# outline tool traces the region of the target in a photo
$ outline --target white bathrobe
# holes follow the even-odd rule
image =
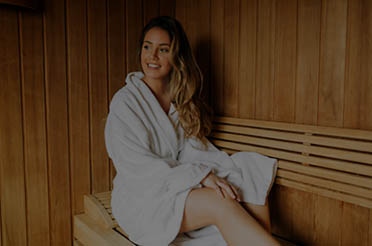
[[[241,152],[230,156],[214,147],[210,142],[207,149],[195,138],[184,138],[182,129],[178,123],[178,114],[172,104],[168,116],[163,110],[148,86],[141,80],[144,76],[140,71],[128,75],[125,86],[116,93],[111,102],[105,130],[105,136],[107,151],[115,166],[117,174],[114,180],[114,186],[111,203],[113,214],[119,224],[129,235],[131,240],[141,245],[150,246],[182,245],[217,246],[227,245],[216,228],[212,226],[186,234],[178,235],[183,214],[185,201],[190,190],[200,187],[200,182],[212,169],[219,177],[224,177],[238,188],[244,201],[256,204],[264,204],[274,179],[276,170],[276,160],[254,153]]]

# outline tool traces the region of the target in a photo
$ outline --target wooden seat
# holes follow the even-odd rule
[[[74,215],[74,236],[78,243],[83,245],[96,246],[136,246],[128,238],[126,233],[120,228],[112,215],[111,206],[111,191],[84,196],[84,214]]]
[[[275,185],[281,185],[362,206],[372,209],[372,132],[342,128],[324,127],[242,119],[223,117],[215,118],[213,132],[210,139],[219,148],[229,153],[233,153],[237,151],[253,151],[278,159],[278,170]],[[127,235],[118,225],[112,216],[110,203],[111,197],[110,191],[91,195],[84,196],[84,214],[74,215],[74,235],[76,239],[76,245],[135,245],[127,239]],[[288,242],[278,239],[284,245],[294,245]]]

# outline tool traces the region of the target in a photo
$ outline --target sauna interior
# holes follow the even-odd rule
[[[138,69],[136,59],[138,38],[142,27],[151,17],[162,15],[174,16],[183,24],[190,40],[197,60],[204,74],[206,96],[216,115],[250,119],[372,131],[372,0],[45,0],[38,6],[16,5],[0,2],[0,157],[0,246],[12,246],[73,245],[73,216],[83,211],[83,195],[110,190],[115,172],[105,150],[103,131],[109,103],[114,93],[123,85],[127,73]],[[372,245],[372,209],[367,207],[275,184],[270,197],[273,233],[299,245]]]

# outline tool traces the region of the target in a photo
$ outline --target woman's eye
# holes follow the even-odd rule
[[[165,48],[160,49],[160,52],[163,53],[168,53],[169,51],[169,49]]]
[[[149,46],[148,45],[144,45],[143,48],[144,50],[148,50],[149,48]]]

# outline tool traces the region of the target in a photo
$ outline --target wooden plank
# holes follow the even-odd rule
[[[370,208],[369,211],[369,241],[368,239],[369,244],[367,245],[372,245],[372,208]]]
[[[126,1],[126,39],[127,37],[126,43],[126,47],[127,73],[140,70],[140,65],[138,56],[139,46],[139,41],[143,25],[142,8],[143,8],[142,1]]]
[[[249,0],[245,1],[241,1],[239,20],[240,25],[239,46],[239,76],[238,107],[238,116],[244,118],[253,118],[255,114],[255,97],[256,75],[256,58],[257,36],[257,26],[258,4],[256,0]]]
[[[362,14],[363,18],[363,22],[362,49],[361,65],[362,67],[362,79],[363,83],[361,89],[362,93],[361,106],[361,121],[360,119],[362,129],[367,129],[372,130],[372,114],[370,113],[372,102],[372,69],[371,71],[372,63],[372,46],[371,42],[372,38],[372,2],[367,0],[363,0],[362,5],[363,3],[363,10]]]
[[[0,120],[1,137],[0,140],[0,153],[1,159],[0,166],[1,208],[2,240],[5,245],[27,245],[26,202],[24,155],[24,144],[22,124],[22,100],[21,95],[22,91],[21,84],[21,77],[22,73],[19,69],[21,64],[20,56],[19,27],[18,13],[14,10],[0,8],[0,42],[4,48],[0,48],[0,75],[0,111],[2,112]]]
[[[282,159],[290,161],[309,164],[320,167],[324,167],[330,169],[338,170],[368,176],[372,176],[372,170],[370,166],[353,163],[352,164],[348,162],[317,157],[295,154],[285,151],[283,151],[261,147],[245,144],[241,144],[223,141],[216,139],[211,140],[217,147],[227,149],[228,152],[241,151],[250,151],[259,153],[276,158]]]
[[[342,150],[324,147],[313,146],[295,143],[261,138],[262,137],[253,137],[227,133],[222,133],[214,132],[211,136],[217,139],[222,139],[226,140],[231,141],[231,144],[235,144],[235,143],[243,145],[246,143],[248,144],[266,147],[270,149],[279,149],[287,151],[310,154],[317,156],[332,158],[342,160],[367,164],[372,164],[371,155],[369,154],[362,153],[345,150]],[[367,165],[366,167],[368,170],[369,168]]]
[[[114,245],[129,246],[134,246],[134,244],[132,243],[123,236],[117,232],[111,229],[105,229],[100,226],[93,221],[90,217],[84,214],[74,216],[74,234],[84,245],[95,246],[110,246]]]
[[[65,1],[53,0],[44,2],[44,6],[45,68],[46,92],[46,101],[48,157],[49,199],[50,217],[51,245],[61,245],[72,242],[71,227],[72,225],[71,216],[69,160],[68,133],[68,111],[66,63],[66,50]]]
[[[22,54],[22,61],[23,81],[22,88],[23,114],[25,173],[25,179],[27,190],[27,219],[28,245],[34,246],[50,245],[50,239],[49,235],[50,231],[49,221],[48,192],[47,145],[46,132],[45,88],[44,79],[44,65],[43,26],[42,17],[39,13],[29,12],[22,12],[21,17],[21,33],[20,38]]]
[[[338,201],[342,201],[347,202],[358,205],[368,208],[372,208],[372,201],[369,199],[367,199],[351,195],[344,193],[337,192],[322,188],[307,184],[301,183],[296,182],[291,180],[285,179],[278,177],[275,182],[279,185],[290,187],[307,192],[309,192],[325,197],[334,199]]]
[[[369,215],[369,209],[352,204],[344,203],[342,211],[342,226],[341,241],[341,245],[354,245],[367,246],[368,244]]]
[[[328,198],[319,196],[315,200],[315,225],[314,230],[315,234],[314,239],[315,239],[313,243],[316,245],[339,245],[341,236],[342,218],[342,202]]]
[[[297,61],[296,84],[296,100],[295,104],[296,110],[295,118],[297,123],[313,124],[317,124],[318,100],[319,65],[320,39],[320,30],[321,0],[315,0],[311,1],[305,0],[298,0],[298,18],[297,22],[298,27],[297,40]]]
[[[110,102],[115,92],[117,92],[125,83],[127,62],[126,59],[126,20],[125,16],[126,10],[125,2],[121,1],[108,1],[108,94],[109,98],[108,99]],[[110,174],[110,191],[112,188],[112,181],[116,174],[116,171],[114,167],[111,158],[110,161],[110,166],[109,170]]]
[[[297,30],[297,0],[282,0],[276,2],[276,9],[275,54],[275,68],[274,75],[275,73],[274,86],[274,120],[278,121],[295,122],[295,94],[296,90],[295,85],[296,74]]]
[[[291,219],[292,219],[291,211],[292,211],[293,204],[290,199],[290,195],[292,188],[287,187],[278,185],[274,185],[272,190],[270,193],[269,202],[271,218],[272,218],[272,234],[280,236],[284,238],[292,238],[293,232],[292,223]]]
[[[224,17],[225,13],[224,8],[224,0],[214,0],[210,2],[211,10],[212,8],[211,15],[211,31],[210,35],[211,41],[211,53],[210,64],[211,76],[210,78],[213,85],[211,88],[211,103],[212,107],[217,115],[222,115],[224,110],[223,91],[223,86],[226,78],[224,72],[224,38],[225,34],[224,23]]]
[[[72,195],[71,193],[72,203],[72,208],[73,214],[81,213],[84,207],[82,198],[85,194],[89,194],[91,189],[90,168],[90,151],[89,140],[90,138],[89,131],[89,104],[90,99],[89,95],[88,72],[88,56],[86,47],[87,41],[87,34],[86,30],[87,24],[87,8],[86,1],[81,0],[77,1],[67,0],[66,4],[67,6],[66,24],[67,38],[68,94],[69,107],[68,109],[69,115],[68,119],[69,123],[69,151]],[[95,97],[91,100],[97,100]]]
[[[229,103],[224,103],[223,114],[227,116],[238,116],[238,105],[239,85],[239,27],[239,11],[239,0],[225,0],[224,5],[225,12],[224,19],[224,27],[225,31],[224,38],[224,76],[227,82],[228,83],[224,83],[223,90],[223,101]]]
[[[372,189],[360,188],[355,186],[334,181],[331,181],[324,179],[313,177],[306,174],[300,174],[285,170],[278,169],[277,173],[277,177],[288,179],[292,181],[317,186],[325,189],[329,189],[329,190],[342,192],[354,196],[369,199],[372,197]]]
[[[362,10],[362,1],[359,0],[355,1],[349,1],[348,10],[348,19],[347,26],[348,30],[347,34],[346,59],[345,84],[345,94],[344,103],[345,107],[344,112],[344,126],[349,127],[360,128],[361,120],[361,112],[360,108],[363,91],[363,84],[361,68],[362,68],[362,59],[364,51],[362,49],[362,40],[364,33],[362,21],[363,17]]]
[[[89,82],[90,108],[90,140],[92,192],[97,192],[109,190],[110,182],[109,171],[108,166],[109,162],[105,147],[104,134],[105,120],[107,116],[108,110],[107,106],[108,102],[107,79],[108,81],[107,60],[107,7],[105,2],[98,0],[88,1],[88,41],[89,49],[88,53],[89,61]]]
[[[274,94],[274,85],[275,43],[276,34],[275,33],[275,1],[267,0],[258,1],[258,18],[257,41],[257,56],[256,79],[256,111],[255,119],[266,120],[273,120]]]
[[[314,218],[314,213],[315,205],[314,198],[315,194],[298,190],[294,188],[288,188],[289,193],[287,202],[291,204],[291,210],[286,212],[291,214],[291,220],[292,234],[290,239],[298,244],[295,245],[304,245],[314,241],[314,233],[313,229],[315,225]]]
[[[321,178],[326,179],[337,181],[342,180],[343,183],[353,184],[354,185],[367,188],[372,189],[372,180],[371,178],[358,175],[354,175],[347,173],[320,168],[306,165],[302,165],[297,163],[288,162],[288,161],[279,160],[278,163],[279,168],[285,170],[289,170],[295,172],[313,176]]]
[[[166,15],[174,17],[175,15],[176,1],[172,0],[159,0],[159,15]]]
[[[100,225],[105,228],[112,228],[118,225],[113,223],[113,221],[110,216],[105,209],[103,205],[98,201],[94,195],[88,195],[84,196],[84,206],[85,214],[87,215]]]
[[[315,134],[320,135],[340,137],[356,139],[371,141],[372,137],[372,131],[353,129],[333,127],[326,127],[310,125],[285,123],[280,122],[257,120],[246,119],[227,117],[216,117],[213,121],[217,123],[230,124],[240,125],[244,126],[248,125],[252,127],[274,129],[293,132],[306,132]]]
[[[211,53],[210,48],[210,0],[201,1],[195,0],[189,0],[186,4],[186,24],[185,29],[196,60],[200,68],[203,75],[204,84],[203,85],[203,96],[207,102],[210,96],[209,94],[210,82],[210,57]]]
[[[145,26],[152,18],[159,16],[159,0],[153,1],[155,0],[143,0],[143,11],[142,9],[143,15],[143,22]]]
[[[257,136],[262,138],[266,138],[297,142],[325,146],[340,148],[344,149],[355,150],[359,152],[372,152],[372,141],[359,141],[348,139],[341,139],[336,137],[322,136],[314,136],[310,131],[309,134],[304,133],[291,132],[289,128],[287,132],[268,129],[260,129],[252,127],[246,126],[242,126],[226,125],[222,124],[218,125],[215,124],[212,129],[216,132],[227,132],[242,135]]]
[[[345,71],[346,30],[347,8],[347,0],[329,0],[322,2],[322,24],[321,43],[320,66],[319,99],[318,124],[328,126],[343,126],[343,106]]]

